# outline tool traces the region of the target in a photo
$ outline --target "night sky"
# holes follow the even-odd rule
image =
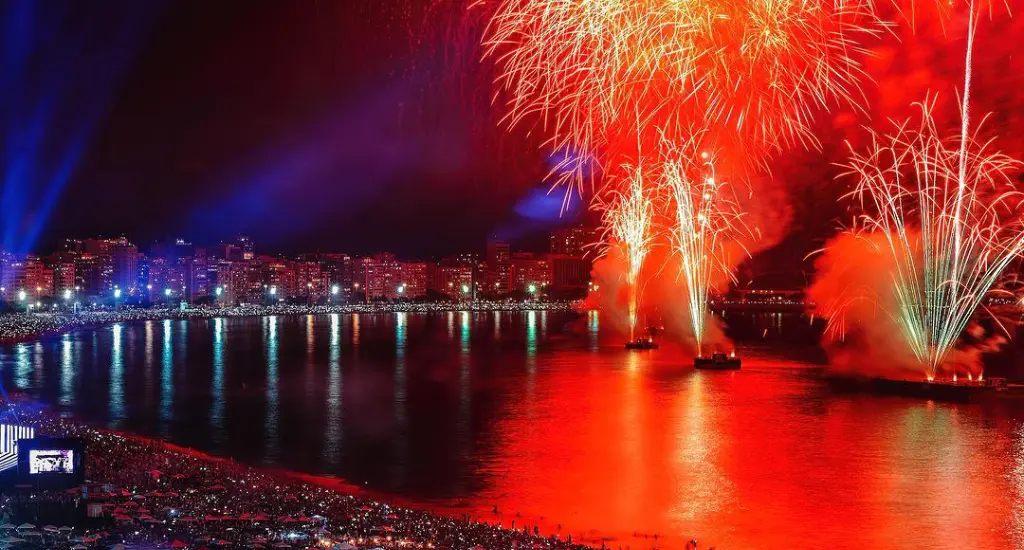
[[[141,244],[178,236],[212,243],[242,232],[251,234],[263,250],[285,252],[315,249],[356,253],[388,250],[413,257],[480,249],[489,233],[535,245],[538,235],[580,217],[581,209],[559,217],[560,191],[545,197],[548,161],[540,132],[509,131],[500,125],[502,107],[492,105],[494,68],[479,59],[483,17],[465,10],[461,1],[416,0],[74,1],[2,1],[3,153],[3,248],[16,251],[47,249],[63,236],[126,235]],[[951,94],[961,69],[962,41],[918,29],[918,35],[891,37],[868,64],[870,104],[867,114],[833,113],[822,116],[823,151],[792,151],[773,162],[773,174],[783,199],[778,222],[788,224],[787,236],[745,268],[749,274],[780,272],[800,283],[803,255],[821,245],[847,215],[836,199],[844,189],[832,182],[847,139],[856,139],[857,126],[902,113],[908,103],[936,87]],[[987,41],[986,29],[1007,27],[983,20],[978,65],[999,76],[995,107],[1019,107],[1017,87],[1005,85],[1019,64]]]

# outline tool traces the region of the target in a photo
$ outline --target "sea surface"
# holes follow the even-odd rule
[[[543,531],[624,548],[682,548],[688,538],[699,538],[702,548],[1024,548],[1024,407],[1012,403],[993,406],[961,405],[865,395],[834,395],[819,381],[824,359],[798,318],[759,314],[743,322],[751,336],[740,341],[743,369],[737,372],[695,372],[674,345],[652,352],[627,352],[599,314],[456,312],[439,314],[331,315],[123,323],[0,348],[0,381],[8,393],[18,391],[97,426],[141,434],[252,464],[335,477],[397,502],[519,526],[540,524]]]

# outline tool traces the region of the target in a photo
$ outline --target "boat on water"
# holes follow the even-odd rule
[[[707,370],[739,370],[741,367],[741,359],[735,356],[735,352],[727,356],[725,353],[714,353],[710,356],[699,356],[694,359],[694,367],[698,369]]]
[[[825,377],[825,381],[833,391],[848,393],[867,393],[928,399],[938,401],[966,403],[1015,398],[1024,398],[1024,385],[1008,384],[1004,378],[989,378],[982,380],[916,380],[832,374]]]
[[[650,338],[642,339],[638,339],[629,341],[625,343],[625,348],[631,350],[652,350],[659,349],[659,345]]]
[[[625,342],[625,348],[629,350],[654,350],[659,349],[659,345],[655,341],[655,337],[662,328],[650,324],[646,329],[647,335]]]

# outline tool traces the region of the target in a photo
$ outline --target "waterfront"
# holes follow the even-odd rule
[[[1024,450],[1020,441],[1023,415],[1015,409],[927,403],[905,399],[829,395],[817,379],[819,352],[789,344],[785,355],[767,351],[771,343],[741,346],[745,369],[736,373],[693,373],[671,346],[654,353],[626,353],[615,335],[601,333],[600,316],[544,312],[452,312],[431,314],[335,315],[156,321],[118,324],[3,348],[1,379],[8,392],[18,390],[102,427],[150,435],[248,463],[335,476],[404,502],[439,510],[545,527],[594,540],[607,536],[610,546],[651,547],[654,541],[641,535],[659,533],[662,548],[680,548],[689,535],[720,548],[964,547],[1021,548],[1024,499]]]

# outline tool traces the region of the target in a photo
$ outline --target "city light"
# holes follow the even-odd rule
[[[275,296],[277,293],[277,286],[275,285],[271,285],[273,286],[270,286],[269,292],[271,296]]]
[[[463,284],[461,287],[462,292],[465,293],[469,293],[470,289],[469,285]]]
[[[217,297],[221,296],[223,293],[223,288],[218,286],[215,291]]]
[[[18,300],[21,301],[25,301],[27,296],[27,294],[24,289],[22,289],[18,291]]]
[[[114,292],[114,296],[115,300],[116,300],[121,298],[122,292],[120,288],[115,287]]]
[[[532,294],[536,293],[537,289],[536,285],[534,284],[529,284],[527,288],[527,291],[531,294]]]
[[[166,297],[170,297],[172,294],[172,290],[169,288],[165,288],[164,290],[164,294]]]
[[[405,285],[403,284],[398,286],[397,291],[398,294],[404,294],[405,290]]]
[[[340,289],[338,285],[332,285],[331,290],[331,294],[333,295],[337,295],[340,291]]]
[[[63,292],[63,298],[66,300],[70,300],[72,296],[72,291],[69,289],[65,289]]]

